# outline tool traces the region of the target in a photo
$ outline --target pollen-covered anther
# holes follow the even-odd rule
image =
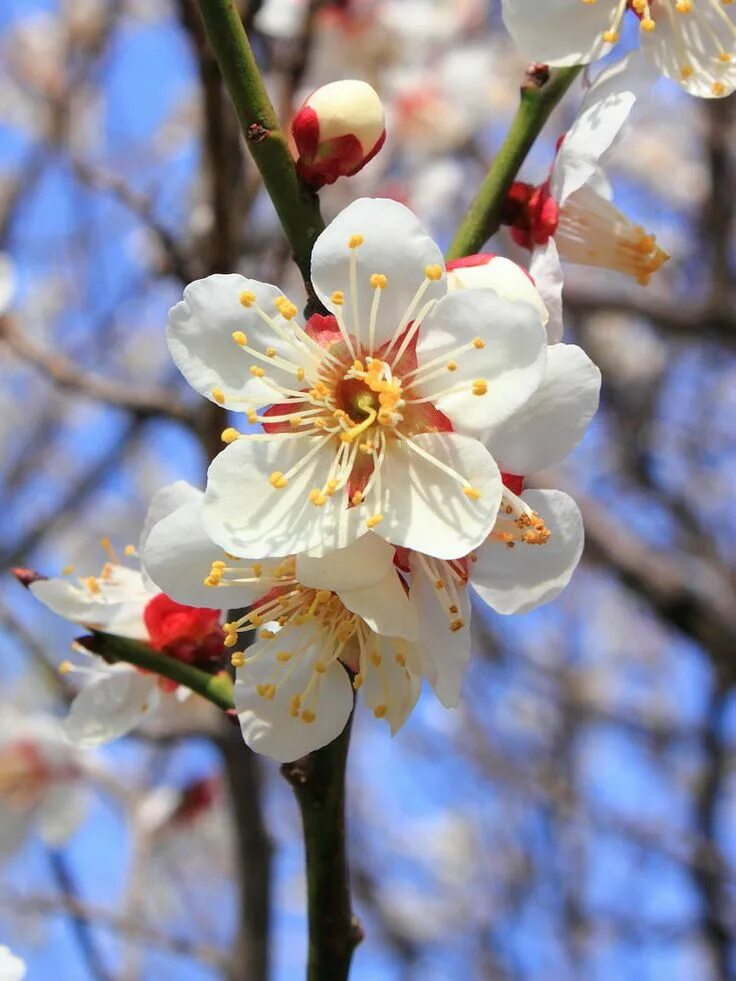
[[[385,289],[387,285],[388,281],[387,276],[383,274],[377,273],[373,273],[370,278],[370,285],[375,289]]]
[[[384,518],[383,514],[377,513],[367,518],[365,522],[366,526],[370,529],[372,529],[378,525]]]
[[[358,506],[363,503],[364,497],[361,491],[355,491],[351,498],[351,502],[354,506]]]
[[[313,667],[314,671],[319,674],[323,674],[326,673],[327,669],[326,665],[320,661],[316,661]]]
[[[481,498],[481,493],[475,488],[471,486],[466,486],[468,487],[463,487],[463,494],[471,500],[476,501]]]
[[[292,658],[292,653],[287,651],[279,651],[276,656],[276,660],[280,663],[288,663]]]
[[[309,500],[314,506],[321,507],[325,505],[327,501],[327,495],[318,488],[313,488],[309,494]]]
[[[259,695],[265,699],[270,700],[274,699],[276,692],[276,685],[272,684],[260,684],[256,686],[256,690]]]
[[[476,337],[472,341],[474,348],[479,350],[484,349],[486,345],[484,341],[480,337]]]
[[[359,673],[354,676],[352,684],[355,691],[359,690],[363,683],[363,676]]]
[[[222,442],[228,444],[233,442],[240,438],[240,432],[233,427],[228,427],[221,432],[221,438]]]
[[[386,717],[388,711],[388,707],[382,704],[375,707],[373,711],[374,716],[379,719],[382,719]]]
[[[219,388],[214,388],[211,393],[212,399],[219,405],[224,405],[226,398],[224,392]]]
[[[269,475],[269,484],[275,489],[282,489],[288,485],[288,480],[281,471],[275,471]]]
[[[58,665],[58,669],[59,674],[64,675],[69,673],[73,671],[74,667],[72,663],[68,660],[64,660]]]
[[[246,659],[244,652],[235,652],[231,654],[230,661],[231,665],[236,668],[241,668],[245,665]]]
[[[451,360],[447,362],[446,366],[447,370],[453,372],[457,370],[458,368],[457,362]]]
[[[400,666],[403,667],[406,665],[406,655],[400,652],[395,655],[394,661]]]
[[[285,297],[279,297],[275,302],[278,311],[283,318],[287,320],[291,320],[295,318],[298,312],[298,307]]]
[[[435,282],[441,280],[443,273],[442,267],[438,264],[434,264],[425,266],[425,275],[428,280]]]
[[[301,712],[300,718],[302,722],[309,724],[313,723],[316,718],[316,714],[313,710],[306,709]]]
[[[242,330],[237,330],[232,333],[232,340],[239,346],[247,346],[248,342],[247,336]]]
[[[227,633],[223,641],[224,646],[229,647],[235,646],[238,642],[238,635],[237,630],[231,633]]]
[[[353,234],[348,241],[348,247],[351,249],[355,249],[362,245],[364,241],[364,237],[360,234]]]
[[[475,380],[472,384],[472,394],[476,396],[482,396],[487,394],[488,390],[488,385],[487,381],[483,380]]]
[[[251,374],[255,377],[262,378],[264,377],[266,373],[264,369],[256,365],[252,365],[249,370]]]
[[[450,622],[449,627],[450,631],[454,633],[464,628],[465,624],[464,620],[460,618],[456,618]]]
[[[300,695],[296,694],[292,698],[290,704],[290,715],[293,717],[298,718],[299,716],[301,705],[301,699]]]
[[[240,293],[239,301],[243,307],[250,308],[256,301],[256,296],[253,292],[249,291],[244,291]]]

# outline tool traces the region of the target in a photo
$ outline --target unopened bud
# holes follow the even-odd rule
[[[293,119],[291,129],[298,153],[297,168],[302,180],[316,188],[333,183],[341,176],[351,176],[360,170],[380,149],[385,139],[385,120],[383,106],[377,93],[367,82],[356,80],[343,80],[330,83],[319,88],[308,97]]]

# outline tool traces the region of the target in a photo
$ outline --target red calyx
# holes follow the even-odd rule
[[[221,661],[225,653],[223,642],[224,634],[219,623],[220,610],[190,607],[177,603],[165,594],[158,594],[146,605],[143,615],[151,646],[176,659],[191,664],[209,665]]]
[[[524,486],[524,476],[503,472],[501,474],[503,485],[509,489],[510,491],[518,496],[523,492]]]
[[[502,211],[502,223],[509,226],[512,238],[520,246],[531,250],[534,246],[545,245],[556,232],[559,221],[559,206],[550,193],[549,180],[536,187],[523,182],[515,181],[509,190]]]

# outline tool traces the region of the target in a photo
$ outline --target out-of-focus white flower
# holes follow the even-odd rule
[[[12,953],[8,947],[4,945],[0,945],[0,981],[21,981],[26,975],[26,966],[23,960]]]
[[[688,93],[702,97],[720,97],[730,94],[736,86],[736,23],[727,8],[731,0],[579,0],[503,0],[503,13],[507,28],[527,56],[552,65],[570,65],[590,62],[608,53],[620,39],[623,19],[629,9],[638,18],[641,50],[662,74],[680,84]]]
[[[67,742],[60,726],[49,716],[4,709],[0,715],[0,857],[7,857],[19,848],[30,833],[36,832],[50,846],[59,846],[74,833],[85,817],[87,792],[84,783],[90,763]]]
[[[448,291],[441,252],[412,213],[394,201],[360,199],[341,212],[316,241],[312,259],[313,286],[332,316],[311,318],[305,329],[296,320],[297,309],[275,287],[233,275],[217,275],[191,284],[169,317],[168,342],[174,361],[195,390],[228,409],[246,411],[249,422],[262,424],[264,432],[243,434],[232,428],[222,435],[230,444],[210,466],[203,515],[208,534],[226,551],[255,559],[343,547],[370,530],[391,543],[447,559],[466,554],[484,540],[496,520],[502,489],[497,465],[479,437],[490,428],[499,426],[531,398],[544,374],[546,335],[538,311],[529,304],[507,300],[491,290]]]
[[[348,79],[333,82],[319,88],[309,95],[292,120],[291,129],[299,155],[296,164],[299,174],[307,183],[316,188],[333,183],[338,177],[354,175],[378,153],[386,137],[384,109],[378,94],[368,83],[359,80]]]

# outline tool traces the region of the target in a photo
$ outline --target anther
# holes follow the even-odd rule
[[[59,664],[58,669],[59,674],[64,675],[69,673],[73,671],[73,667],[72,663],[68,660],[64,660]]]
[[[225,395],[223,391],[219,388],[214,388],[211,393],[212,398],[218,405],[223,405],[225,401]]]
[[[302,721],[308,724],[313,723],[317,715],[312,711],[307,709],[302,711],[300,717]]]
[[[245,664],[246,658],[244,652],[234,652],[230,658],[230,662],[233,667],[238,668],[242,668]]]
[[[239,301],[245,308],[250,308],[256,300],[256,296],[253,292],[249,291],[242,291],[239,297]]]
[[[472,500],[476,501],[480,499],[481,495],[479,491],[471,486],[463,487],[463,492],[465,496]]]
[[[237,440],[241,435],[238,430],[233,427],[229,427],[222,431],[221,440],[225,443],[231,443]]]
[[[475,380],[472,384],[472,391],[473,395],[480,396],[487,394],[488,388],[488,383],[484,380]]]
[[[254,377],[258,377],[260,378],[264,377],[266,373],[264,369],[253,364],[250,368],[250,372]]]
[[[274,489],[282,489],[287,486],[288,480],[281,471],[274,471],[269,477],[269,482]]]
[[[387,285],[387,278],[385,274],[373,273],[370,278],[370,285],[375,289],[385,289]]]
[[[364,237],[359,234],[355,234],[350,237],[348,244],[349,249],[355,249],[362,245],[364,241]]]
[[[439,281],[442,277],[443,271],[441,266],[437,264],[425,266],[425,275],[428,280],[433,281]]]
[[[384,516],[379,513],[374,515],[373,515],[366,519],[366,526],[370,529],[372,529],[378,525],[382,521]]]
[[[246,346],[248,343],[247,335],[243,331],[237,330],[232,333],[232,338],[235,343],[240,346]]]
[[[331,294],[331,302],[335,305],[339,306],[343,305],[344,301],[344,295],[343,291],[337,290]]]
[[[385,718],[387,714],[388,710],[387,705],[379,705],[374,708],[374,716],[379,719]]]

